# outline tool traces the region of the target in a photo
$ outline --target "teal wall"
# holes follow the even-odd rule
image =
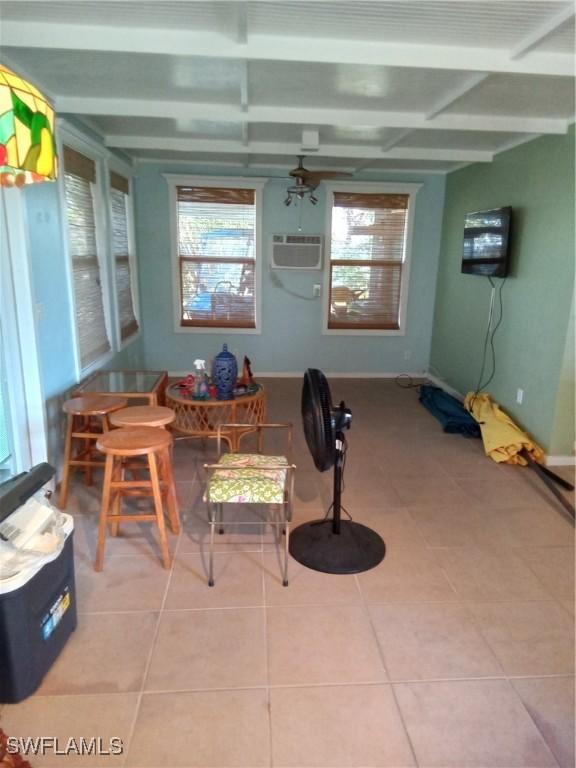
[[[574,283],[574,133],[572,129],[568,135],[540,138],[498,155],[491,164],[474,164],[448,176],[431,354],[431,371],[462,393],[476,388],[489,309],[490,285],[485,278],[461,274],[463,224],[465,212],[509,205],[513,207],[511,274],[503,289],[504,317],[496,338],[497,371],[489,390],[493,397],[547,449],[551,450],[560,377],[563,365]],[[556,441],[553,451],[568,454],[573,450],[567,434],[561,445]],[[517,388],[524,389],[523,405],[516,405]],[[573,443],[573,417],[571,425]]]
[[[72,298],[68,289],[68,268],[64,246],[62,220],[63,213],[60,209],[58,183],[45,183],[24,188],[29,245],[29,253],[34,303],[39,311],[36,324],[36,331],[41,379],[46,407],[49,461],[59,466],[63,452],[63,427],[62,404],[69,395],[71,387],[77,383],[74,355],[74,340],[71,309]],[[107,368],[140,368],[143,361],[141,335],[107,362]]]
[[[381,181],[416,182],[423,184],[416,197],[414,236],[406,330],[404,337],[330,336],[322,334],[322,299],[304,300],[290,295],[273,284],[268,268],[270,236],[274,233],[298,233],[299,211],[294,205],[288,208],[283,204],[288,179],[271,179],[264,188],[263,215],[264,266],[262,284],[262,331],[261,335],[235,334],[178,333],[174,331],[173,319],[169,201],[168,185],[161,173],[207,173],[205,168],[185,166],[141,164],[135,182],[137,236],[145,360],[147,368],[188,371],[197,357],[211,359],[226,341],[237,355],[250,357],[255,372],[300,372],[313,365],[329,372],[355,372],[384,373],[426,370],[428,365],[435,285],[440,239],[445,180],[443,176],[414,177],[405,175],[396,178],[382,177]],[[311,298],[313,283],[322,283],[322,272],[281,270],[274,272],[290,290]],[[305,200],[301,224],[303,233],[324,233],[326,215],[323,185],[318,190],[319,203],[315,208]],[[238,175],[238,168],[220,172],[225,176]],[[267,177],[267,171],[252,174]]]
[[[575,442],[575,425],[576,421],[575,406],[576,383],[575,378],[575,309],[573,297],[569,325],[565,347],[556,402],[554,423],[550,446],[550,455],[570,455],[574,453],[576,447]]]

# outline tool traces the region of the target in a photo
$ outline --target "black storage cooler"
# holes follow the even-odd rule
[[[73,552],[73,524],[71,516],[65,515],[64,530],[66,537],[63,549],[56,557],[40,567],[32,566],[12,575],[0,573],[0,703],[15,703],[31,695],[39,686],[43,678],[59,654],[77,623]],[[0,521],[7,522],[12,514],[52,476],[55,470],[44,463],[0,486]],[[47,467],[51,472],[47,478]]]

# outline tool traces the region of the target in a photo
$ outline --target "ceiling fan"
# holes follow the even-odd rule
[[[295,183],[287,189],[287,196],[284,201],[285,205],[289,206],[293,201],[294,197],[302,200],[305,195],[309,195],[310,202],[315,206],[318,200],[313,193],[322,180],[351,177],[353,175],[345,172],[324,170],[312,171],[305,168],[303,164],[305,155],[298,155],[298,166],[289,172],[289,176],[295,179]]]

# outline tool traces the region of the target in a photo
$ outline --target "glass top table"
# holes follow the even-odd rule
[[[90,394],[120,396],[131,399],[138,399],[147,401],[151,405],[157,405],[163,401],[164,391],[168,379],[166,371],[133,371],[129,370],[121,371],[97,371],[78,385],[74,392],[75,396]]]

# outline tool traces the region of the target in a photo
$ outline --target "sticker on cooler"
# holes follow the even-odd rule
[[[65,589],[51,607],[48,613],[41,623],[41,630],[43,639],[47,640],[53,632],[70,606],[71,600],[69,587],[65,587]]]

